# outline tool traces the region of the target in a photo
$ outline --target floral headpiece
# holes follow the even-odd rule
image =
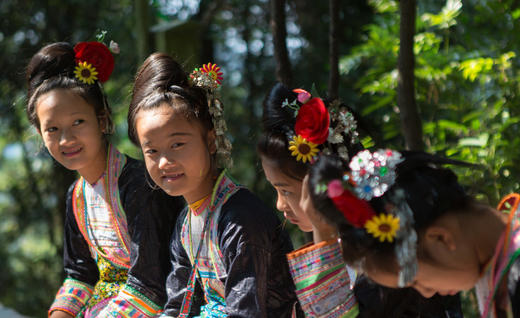
[[[223,114],[223,106],[219,99],[216,96],[216,90],[221,84],[223,79],[221,69],[216,64],[208,63],[199,68],[195,68],[190,75],[190,78],[192,85],[200,87],[207,91],[209,112],[210,113],[215,130],[216,135],[217,161],[218,166],[223,167],[231,167],[233,163],[231,156],[231,151],[232,147],[231,143],[225,134],[227,130],[227,126]]]
[[[75,45],[74,50],[75,54],[75,58],[77,65],[74,71],[75,77],[82,82],[89,85],[93,84],[97,81],[103,83],[108,80],[114,68],[114,58],[108,47],[103,44],[102,42],[81,42]]]
[[[112,73],[114,68],[114,58],[111,52],[118,54],[119,52],[119,47],[117,43],[113,41],[110,42],[110,50],[106,45],[101,42],[94,41],[92,42],[79,42],[74,47],[76,67],[75,66],[74,74],[75,78],[87,85],[97,84],[103,93],[103,89],[100,84],[106,82]],[[109,114],[111,113],[105,95],[103,98],[103,104],[107,117],[106,126],[104,132],[106,134],[113,134],[113,124]],[[100,41],[102,41],[106,33],[105,30],[102,34],[97,36]]]
[[[341,180],[337,179],[330,181],[327,185],[319,184],[314,191],[319,194],[327,191],[327,196],[331,199],[335,206],[352,226],[363,229],[381,242],[396,242],[395,251],[400,268],[398,283],[400,287],[404,286],[412,280],[416,273],[417,268],[416,255],[416,248],[417,236],[413,226],[413,214],[407,203],[402,189],[397,189],[388,196],[388,203],[385,208],[387,211],[377,214],[369,203],[372,198],[383,196],[396,182],[396,166],[404,160],[399,152],[387,149],[381,149],[372,153],[368,150],[361,151],[349,161],[350,172],[345,174]]]
[[[357,139],[357,124],[352,115],[346,108],[341,108],[336,111],[329,112],[321,98],[312,97],[310,93],[302,89],[295,89],[292,91],[298,94],[296,99],[290,102],[286,99],[282,104],[282,108],[286,107],[293,110],[296,118],[294,129],[295,134],[289,136],[289,149],[297,161],[308,162],[313,162],[320,151],[319,147],[327,142],[331,144],[342,144],[344,141],[342,134],[351,135],[351,142],[354,143]],[[348,152],[346,146],[342,145],[338,147],[339,154],[344,160],[348,160]]]

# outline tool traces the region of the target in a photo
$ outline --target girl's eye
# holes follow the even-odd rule
[[[176,148],[182,147],[180,146],[184,145],[184,143],[173,143],[171,147],[171,148],[175,149]]]
[[[283,196],[285,196],[286,197],[292,194],[292,193],[286,190],[282,190],[280,191],[282,195]]]
[[[157,151],[154,149],[147,149],[146,151],[145,149],[145,154],[151,155],[156,153]]]
[[[45,131],[49,133],[51,133],[57,131],[57,128],[55,127],[48,127],[50,128],[46,128]]]
[[[84,122],[84,120],[82,119],[78,119],[74,121],[73,125],[75,126],[80,124]]]

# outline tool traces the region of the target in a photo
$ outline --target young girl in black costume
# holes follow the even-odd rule
[[[306,314],[312,317],[328,317],[342,315],[348,317],[461,317],[458,297],[437,297],[428,301],[411,289],[396,291],[372,284],[364,275],[356,278],[353,270],[348,271],[341,256],[340,247],[337,243],[337,230],[316,213],[311,213],[304,180],[318,151],[313,154],[312,148],[324,152],[340,154],[345,161],[363,147],[357,141],[356,123],[351,113],[339,105],[333,106],[301,89],[291,90],[277,83],[267,95],[264,104],[263,124],[264,130],[257,147],[266,177],[277,191],[277,207],[289,221],[297,225],[304,232],[313,232],[314,243],[288,254],[291,270],[296,285],[298,298]],[[356,281],[354,289],[350,286]]]
[[[455,162],[420,152],[400,152],[388,150],[366,151],[358,153],[347,165],[336,157],[323,156],[311,170],[308,189],[314,206],[323,216],[336,225],[339,232],[345,261],[349,264],[360,267],[372,280],[388,287],[412,287],[426,297],[437,295],[450,295],[475,287],[482,317],[520,317],[520,225],[518,211],[520,196],[516,194],[507,196],[499,205],[498,209],[479,203],[466,193],[451,170],[442,166]]]
[[[41,136],[48,151],[57,162],[68,169],[77,171],[81,177],[70,187],[67,197],[64,246],[64,265],[67,276],[49,311],[50,318],[69,317],[104,317],[113,315],[119,317],[152,317],[159,313],[166,298],[164,283],[170,267],[166,254],[168,250],[167,242],[176,217],[184,205],[182,198],[168,197],[164,192],[150,188],[146,179],[146,171],[143,164],[118,152],[108,141],[106,137],[112,130],[110,111],[100,83],[108,80],[114,65],[114,60],[109,50],[104,44],[96,42],[82,42],[73,47],[67,43],[54,43],[46,46],[33,56],[27,68],[28,93],[27,116]]]
[[[207,64],[191,73],[191,83],[178,63],[165,54],[156,53],[149,56],[137,73],[128,118],[129,134],[132,141],[141,147],[149,173],[156,184],[171,195],[182,195],[189,205],[179,217],[173,236],[171,250],[173,270],[167,280],[168,300],[163,315],[170,317],[191,317],[200,313],[200,317],[291,317],[296,299],[285,256],[292,248],[290,240],[273,211],[269,210],[256,196],[230,178],[224,168],[229,161],[230,144],[225,137],[225,124],[222,117],[222,104],[213,94],[221,79],[218,66]],[[204,299],[196,292],[202,287]]]

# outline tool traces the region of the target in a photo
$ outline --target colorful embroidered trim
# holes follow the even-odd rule
[[[520,212],[519,208],[520,198],[519,194],[513,193],[502,199],[497,208],[501,212],[507,211],[509,205],[509,214],[508,221],[506,228],[500,239],[491,262],[490,273],[488,285],[489,291],[483,300],[482,317],[488,317],[489,313],[495,308],[495,298],[504,278],[512,265],[520,255]]]
[[[132,318],[145,318],[154,317],[162,312],[162,307],[156,304],[145,296],[133,288],[127,285],[125,285],[117,297],[113,299],[103,311],[102,314],[103,317]]]
[[[89,237],[87,224],[88,220],[87,213],[89,202],[85,199],[84,188],[86,181],[82,176],[77,182],[73,192],[73,209],[77,224],[85,240],[93,250],[94,250],[102,257],[107,259],[111,262],[129,270],[130,266],[129,237],[125,213],[120,200],[118,183],[118,179],[126,162],[126,156],[117,151],[115,147],[109,144],[107,163],[104,180],[105,197],[108,201],[108,206],[111,210],[111,214],[112,228],[116,231],[123,248],[123,255],[121,255],[114,250],[104,251],[94,244]]]
[[[187,291],[182,303],[179,315],[180,318],[188,317],[190,311],[193,293],[195,288],[196,279],[197,275],[201,280],[207,305],[201,307],[201,311],[206,313],[212,317],[220,317],[225,305],[225,301],[223,293],[224,287],[218,279],[226,275],[226,271],[222,261],[223,255],[220,249],[217,239],[217,227],[220,210],[223,204],[235,193],[242,187],[226,176],[226,171],[224,170],[217,179],[207,209],[206,219],[200,236],[197,250],[193,252],[194,240],[191,233],[191,212],[189,211],[183,223],[181,234],[181,243],[188,255],[192,265],[192,269],[187,286]],[[199,211],[199,215],[205,211]]]
[[[93,287],[80,281],[70,278],[64,279],[64,281],[55,298],[55,299],[48,312],[49,318],[53,311],[60,310],[68,313],[75,316],[80,312],[92,296],[93,291]]]
[[[356,317],[358,313],[358,307],[351,285],[349,274],[341,255],[340,246],[336,239],[331,241],[323,242],[306,247],[288,254],[287,257],[292,276],[295,283],[297,297],[306,315],[310,317]]]

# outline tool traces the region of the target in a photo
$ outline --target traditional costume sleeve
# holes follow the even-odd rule
[[[301,305],[307,317],[356,317],[358,314],[358,306],[352,289],[350,276],[341,254],[340,246],[336,239],[305,246],[287,255],[292,276],[296,286],[296,294]]]
[[[131,238],[130,255],[131,262],[126,283],[121,289],[118,295],[105,307],[100,316],[105,317],[139,317],[143,318],[157,316],[161,311],[166,299],[165,280],[171,268],[169,258],[169,238],[174,227],[176,218],[184,206],[184,200],[180,197],[171,197],[159,189],[152,189],[147,181],[144,168],[141,162],[129,159],[119,179],[120,198],[127,216],[128,227]]]
[[[462,318],[463,316],[460,299],[459,295],[451,296],[445,296],[435,295],[430,298],[423,298],[414,288],[399,288],[397,289],[380,286],[373,282],[364,275],[358,275],[354,288],[355,295],[358,302],[359,310],[358,318],[387,318],[391,312],[391,317],[408,318],[438,318],[442,317],[449,318]]]
[[[176,317],[179,315],[184,296],[186,292],[188,283],[192,268],[190,261],[182,245],[180,236],[181,234],[183,221],[186,217],[187,209],[178,217],[177,222],[171,241],[170,255],[171,261],[171,266],[172,270],[168,276],[166,283],[166,288],[168,299],[161,317]],[[197,316],[203,303],[203,293],[201,288],[197,281],[195,292],[193,296],[189,317]]]
[[[517,318],[520,317],[520,256],[514,262],[511,267],[508,273],[507,277],[508,287],[508,291],[510,299],[510,302],[512,306],[513,317]]]
[[[55,299],[48,312],[49,316],[52,312],[57,310],[66,312],[74,316],[78,314],[85,305],[92,295],[93,287],[97,282],[99,275],[97,266],[91,255],[88,244],[84,239],[78,227],[73,213],[72,202],[72,194],[75,184],[75,182],[69,189],[67,194],[66,213],[64,228],[64,269],[67,276],[56,296]]]
[[[285,254],[292,250],[292,245],[287,234],[282,228],[277,216],[271,211],[255,196],[247,190],[242,189],[225,203],[218,225],[218,243],[223,255],[223,259],[227,275],[225,282],[225,292],[226,312],[229,318],[236,317],[290,317],[296,302],[296,297]]]

